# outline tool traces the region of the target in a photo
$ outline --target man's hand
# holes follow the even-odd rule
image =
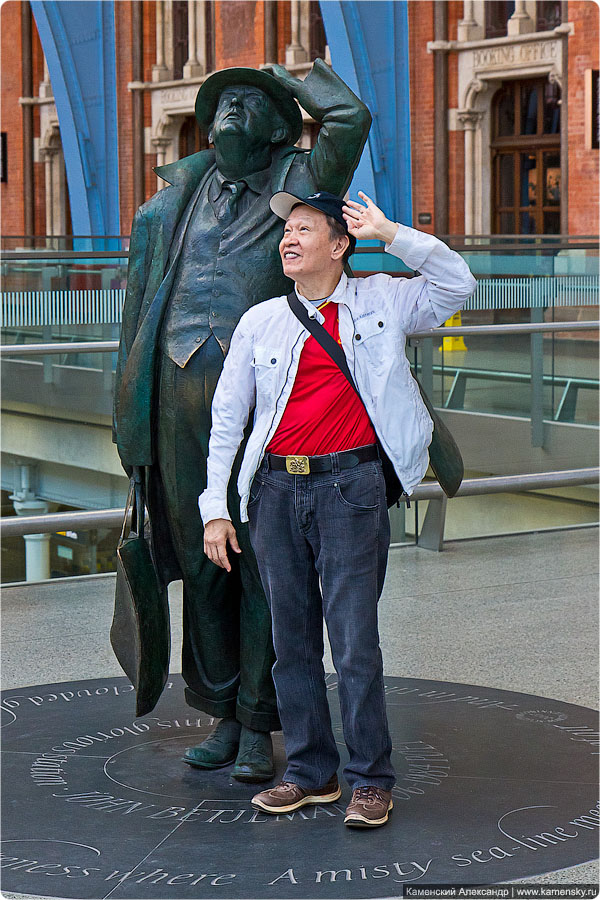
[[[398,224],[390,221],[371,199],[363,192],[359,190],[358,195],[365,202],[366,206],[349,199],[343,207],[343,214],[350,234],[359,239],[374,240],[381,240],[388,244],[392,242],[398,230]]]
[[[230,520],[220,518],[209,521],[206,525],[204,531],[204,552],[213,563],[231,573],[231,565],[228,559],[227,552],[227,542],[229,542],[232,550],[238,554],[242,552],[239,546],[235,530]]]

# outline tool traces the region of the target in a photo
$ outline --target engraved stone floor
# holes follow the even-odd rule
[[[188,718],[179,677],[161,701],[158,718],[134,728],[132,698],[108,643],[114,581],[112,576],[6,588],[3,593],[2,646],[6,723],[3,745],[4,821],[2,856],[37,861],[40,867],[3,868],[3,896],[108,897],[386,897],[399,895],[403,882],[483,884],[497,882],[594,883],[599,875],[595,855],[597,831],[580,819],[596,803],[597,729],[592,712],[577,707],[597,708],[598,531],[587,529],[448,543],[441,555],[409,546],[392,550],[380,616],[390,720],[399,778],[393,818],[387,828],[365,834],[344,829],[341,819],[347,788],[339,808],[294,821],[251,822],[250,789],[230,779],[226,771],[210,779],[179,764],[180,751],[210,729],[208,717]],[[83,735],[110,735],[68,754],[60,773],[37,762],[41,753]],[[173,672],[177,672],[180,631],[180,590],[172,589]],[[95,681],[21,692],[23,686]],[[335,679],[330,680],[335,725],[339,724]],[[550,829],[565,839],[531,841]],[[60,867],[47,848],[65,847]],[[279,738],[276,743],[280,772],[284,753]],[[136,864],[136,876],[121,877]]]

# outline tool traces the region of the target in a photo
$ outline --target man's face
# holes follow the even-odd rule
[[[279,246],[279,250],[285,275],[296,281],[338,268],[341,256],[336,250],[339,246],[340,238],[331,238],[330,229],[325,214],[308,206],[301,205],[294,208],[285,223],[284,234]]]
[[[255,87],[239,85],[226,88],[221,93],[215,114],[211,131],[214,140],[218,141],[221,135],[236,135],[244,137],[253,145],[259,144],[268,145],[275,129],[277,113],[269,97],[261,90]]]

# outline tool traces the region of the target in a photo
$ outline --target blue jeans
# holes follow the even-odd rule
[[[273,638],[276,656],[273,674],[288,763],[284,779],[306,788],[323,787],[337,770],[340,759],[332,730],[323,667],[323,615],[326,623],[338,682],[343,732],[350,759],[343,773],[351,789],[371,784],[390,791],[396,780],[390,757],[392,748],[385,707],[382,658],[379,644],[377,605],[383,587],[389,543],[389,521],[385,499],[385,486],[380,460],[365,462],[349,469],[306,475],[294,475],[270,468],[266,456],[253,481],[248,508],[250,535],[273,620]]]

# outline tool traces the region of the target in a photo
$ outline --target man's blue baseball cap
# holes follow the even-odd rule
[[[270,209],[280,218],[286,221],[292,210],[299,205],[305,205],[313,208],[333,218],[343,226],[349,238],[352,253],[356,245],[356,238],[348,231],[347,224],[344,218],[342,208],[345,201],[332,193],[324,191],[318,191],[306,197],[302,197],[285,191],[281,191],[274,194],[270,201]]]

